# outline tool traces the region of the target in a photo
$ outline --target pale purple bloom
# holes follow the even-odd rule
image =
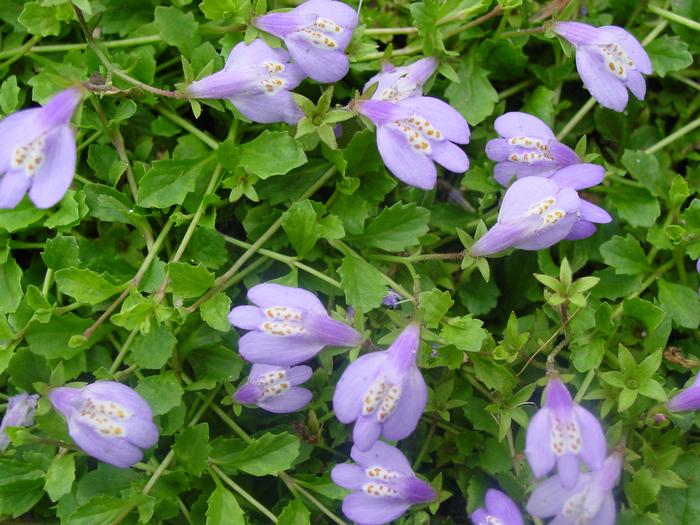
[[[516,504],[504,493],[495,489],[490,489],[486,492],[485,499],[485,508],[479,508],[469,517],[474,525],[523,525],[523,521],[522,516]]]
[[[604,107],[620,112],[624,110],[628,101],[628,88],[638,100],[643,100],[646,92],[645,80],[642,74],[652,74],[652,66],[646,51],[635,37],[622,28],[615,26],[595,27],[577,22],[557,22],[553,28],[554,32],[573,44],[576,49],[576,66],[585,86],[594,98]]]
[[[593,223],[606,223],[612,220],[609,214],[601,208],[579,197],[577,191],[598,184],[602,179],[602,173],[595,170],[589,170],[586,164],[568,166],[555,173],[551,178],[525,177],[514,182],[507,190],[500,208],[497,223],[472,245],[470,253],[474,257],[492,255],[509,248],[518,248],[526,250],[537,250],[551,246],[562,240],[573,240],[585,238],[595,234],[596,228]]]
[[[672,397],[668,404],[669,411],[676,412],[695,410],[700,409],[700,374],[697,375],[691,387],[683,390]]]
[[[82,388],[61,387],[53,389],[48,396],[52,404],[67,420],[69,433],[77,445],[87,454],[117,467],[126,468],[140,461],[143,457],[142,450],[154,446],[158,439],[158,430],[153,421],[152,410],[146,401],[133,389],[120,383],[111,381],[99,381]]]
[[[547,385],[545,406],[536,413],[527,428],[525,453],[535,477],[540,478],[556,467],[562,484],[568,488],[575,486],[579,477],[579,459],[583,461],[590,470],[597,470],[602,468],[606,453],[606,442],[602,427],[594,415],[584,408],[574,403],[565,385],[557,378],[552,378]]]
[[[37,394],[31,395],[24,393],[9,397],[7,410],[0,424],[0,452],[6,450],[9,445],[10,441],[8,436],[4,430],[8,427],[25,427],[33,425],[36,408],[39,397]]]
[[[386,61],[382,66],[382,71],[371,78],[364,86],[363,93],[376,83],[376,89],[370,99],[397,102],[406,98],[422,95],[424,84],[437,68],[438,64],[437,59],[430,57],[425,57],[407,66],[396,67]]]
[[[271,13],[255,18],[252,23],[257,28],[283,39],[292,57],[307,76],[319,82],[326,83],[336,82],[344,77],[349,69],[349,61],[344,51],[351,40],[353,31],[358,22],[358,15],[350,6],[335,0],[308,0],[289,12],[281,13]]]
[[[262,123],[285,122],[289,124],[295,124],[302,118],[302,113],[292,96],[290,90],[298,86],[305,76],[299,67],[291,62],[288,51],[280,49],[273,49],[260,39],[256,39],[250,45],[243,42],[236,45],[231,52],[223,70],[194,82],[186,89],[189,97],[204,98],[228,99],[244,116],[253,121]]]
[[[345,324],[330,317],[322,304],[314,294],[306,290],[270,283],[264,283],[255,286],[248,291],[247,297],[256,306],[236,306],[229,314],[229,320],[234,326],[250,331],[239,339],[239,352],[245,359],[254,363],[282,366],[292,366],[311,359],[326,346],[358,346],[362,340],[361,334]]]
[[[469,142],[470,131],[467,123],[460,113],[443,101],[433,97],[413,96],[394,103],[381,100],[359,100],[355,106],[360,113],[372,121],[377,126],[377,146],[384,163],[392,174],[407,184],[423,189],[431,189],[436,185],[437,173],[434,162],[455,173],[463,173],[469,169],[469,161],[465,152],[454,143],[465,144]]]
[[[560,169],[569,165],[580,164],[592,173],[599,173],[602,181],[604,171],[603,167],[592,164],[584,164],[574,151],[567,146],[557,141],[552,131],[543,121],[529,114],[520,112],[509,112],[497,118],[494,124],[496,130],[502,138],[490,140],[486,146],[486,155],[497,163],[494,169],[494,177],[502,186],[507,186],[513,178],[521,178],[529,176],[550,177]]]
[[[616,453],[608,457],[598,470],[580,475],[576,483],[568,487],[563,484],[560,476],[556,475],[546,480],[538,486],[532,494],[526,508],[531,515],[541,518],[557,517],[549,525],[614,525],[616,516],[615,502],[612,491],[619,479],[622,462],[621,456]]]
[[[312,376],[313,372],[311,368],[307,366],[282,367],[262,364],[253,364],[247,382],[239,388],[233,396],[236,401],[245,404],[254,404],[263,409],[275,413],[287,413],[296,411],[301,409],[311,401],[312,393],[307,389],[296,386],[305,382]]]
[[[381,435],[388,440],[401,440],[413,432],[422,414],[427,402],[427,387],[419,369],[415,364],[420,341],[420,329],[417,323],[411,323],[401,333],[387,351],[374,352],[362,356],[349,365],[339,380],[334,393],[333,405],[336,416],[340,421],[347,424],[355,421],[353,440],[357,449],[363,451],[372,447]]]
[[[392,289],[389,289],[386,294],[383,298],[381,304],[390,308],[393,309],[397,307],[402,298],[401,295]]]
[[[429,503],[437,498],[437,494],[430,484],[416,477],[403,453],[396,448],[378,440],[370,449],[363,451],[356,445],[351,448],[351,457],[357,464],[340,464],[335,466],[330,474],[334,483],[353,492],[343,499],[342,509],[346,517],[359,525],[380,525],[397,519],[407,511],[413,504]]]
[[[81,93],[76,87],[59,92],[42,107],[21,110],[6,117],[0,123],[0,208],[15,208],[28,191],[30,200],[39,208],[49,208],[61,200],[72,182],[74,176],[76,163],[76,144],[75,137],[70,125],[71,118],[81,98]]]

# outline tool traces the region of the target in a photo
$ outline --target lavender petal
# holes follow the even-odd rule
[[[578,240],[590,237],[596,233],[596,226],[592,223],[584,219],[579,218],[574,224],[568,235],[563,239],[568,240]]]
[[[361,334],[352,328],[341,322],[333,319],[325,314],[321,315],[313,313],[305,313],[302,318],[303,325],[310,337],[322,342],[326,345],[335,346],[357,346],[362,342],[363,338]]]
[[[551,178],[562,188],[571,188],[575,190],[585,189],[600,184],[603,180],[605,176],[605,171],[603,167],[595,164],[584,163],[567,166],[557,171]]]
[[[142,459],[143,455],[140,449],[125,439],[106,437],[102,436],[87,425],[75,420],[69,419],[69,434],[78,446],[87,454],[99,460],[120,468],[126,468],[138,462]]]
[[[536,478],[542,477],[554,468],[556,461],[556,457],[551,447],[551,436],[552,432],[551,415],[550,409],[542,408],[534,415],[527,428],[525,453],[532,471]]]
[[[507,495],[500,491],[494,489],[490,489],[486,492],[485,499],[485,503],[488,510],[505,525],[523,525],[523,521],[521,513],[516,505]]]
[[[347,75],[349,68],[349,60],[343,50],[331,50],[314,46],[298,33],[292,33],[284,40],[294,61],[311,79],[321,83],[330,83],[338,81]]]
[[[501,223],[497,223],[492,227],[481,237],[477,240],[470,250],[470,254],[475,257],[492,255],[513,247],[520,243],[522,239],[528,237],[538,226],[540,221],[537,217],[531,216],[519,221],[506,224]]]
[[[59,126],[66,126],[70,121],[74,112],[82,97],[80,90],[77,88],[70,88],[62,91],[53,96],[41,109],[39,116],[40,121],[46,130]]]
[[[672,412],[679,412],[700,409],[700,388],[694,386],[680,392],[671,398],[668,404],[668,409]]]
[[[494,126],[499,135],[506,138],[519,137],[530,137],[544,139],[554,139],[555,137],[552,131],[543,121],[536,117],[527,113],[521,112],[509,112],[498,117],[494,122]]]
[[[396,478],[390,481],[390,485],[398,491],[401,497],[407,500],[412,504],[419,504],[432,502],[437,498],[437,494],[433,487],[428,483],[415,477],[412,476]]]
[[[353,438],[354,446],[363,451],[369,450],[377,441],[382,430],[382,426],[379,422],[374,414],[369,415],[361,415],[356,421],[353,430]]]
[[[273,283],[263,283],[252,287],[248,290],[247,297],[254,304],[262,308],[281,306],[288,307],[310,311],[322,314],[326,314],[326,310],[318,298],[312,293],[304,289],[286,286]]]
[[[588,221],[596,223],[608,223],[612,221],[612,218],[608,212],[601,208],[581,198],[579,211],[582,218]]]
[[[290,368],[286,371],[286,376],[293,386],[296,386],[304,383],[312,377],[313,373],[313,369],[311,367],[304,365],[299,366],[295,366]]]
[[[580,471],[578,457],[570,453],[566,453],[557,458],[557,471],[562,485],[566,488],[574,487],[577,483]]]
[[[646,82],[640,71],[630,70],[628,72],[628,76],[625,82],[626,86],[633,94],[639,101],[644,100],[646,92]]]
[[[314,14],[318,17],[325,18],[332,21],[345,28],[351,30],[355,28],[358,22],[358,17],[357,13],[353,8],[342,2],[335,0],[308,0],[294,9],[294,13],[300,15]]]
[[[239,351],[242,357],[250,362],[282,366],[291,366],[301,363],[310,359],[323,349],[324,343],[302,336],[278,336],[262,332],[252,331],[247,333],[239,339]]]
[[[242,92],[254,92],[258,86],[258,79],[254,69],[251,68],[226,71],[224,70],[214,73],[194,82],[187,87],[187,92],[190,97],[218,99],[228,98]]]
[[[23,171],[10,171],[0,176],[0,209],[8,209],[15,208],[23,199],[30,185],[30,180]]]
[[[422,189],[428,190],[434,188],[437,178],[437,173],[434,164],[425,154],[417,152],[411,147],[404,135],[394,130],[392,124],[388,124],[377,127],[377,145],[384,164],[393,175],[407,184]]]
[[[574,406],[573,410],[574,416],[578,424],[581,435],[581,450],[579,454],[581,458],[589,469],[593,471],[601,469],[605,460],[607,449],[607,445],[602,426],[596,417],[586,409],[580,406]]]
[[[375,466],[380,465],[389,470],[397,472],[405,476],[413,476],[413,472],[410,464],[402,452],[395,447],[381,441],[377,441],[370,449],[363,451],[355,446],[352,447],[350,455],[353,460],[364,468],[369,468]]]
[[[377,377],[378,373],[386,366],[388,352],[376,352],[369,354],[363,355],[349,365],[342,375],[335,388],[333,399],[333,409],[338,419],[343,423],[350,423],[359,418],[362,411],[362,400],[371,385]]]
[[[604,107],[611,109],[615,111],[622,112],[626,106],[628,101],[628,95],[627,90],[623,82],[606,70],[602,58],[598,52],[585,47],[580,47],[576,53],[576,59],[577,69],[585,86],[593,97]]]
[[[402,499],[396,498],[379,498],[370,496],[362,492],[355,492],[345,497],[343,501],[342,508],[344,515],[349,519],[363,525],[380,525],[391,522],[401,516],[410,507],[410,503]]]
[[[621,27],[615,26],[604,26],[597,28],[603,35],[606,42],[613,42],[618,44],[623,48],[625,52],[633,61],[637,70],[642,73],[649,74],[653,73],[652,65],[648,55],[639,41],[630,33]]]
[[[376,125],[388,123],[410,118],[414,115],[414,112],[395,103],[382,100],[364,100],[359,103],[358,107],[358,111]]]
[[[460,144],[468,144],[470,137],[470,132],[468,124],[462,115],[450,105],[439,99],[433,97],[417,96],[402,100],[397,103],[400,106],[411,110],[427,119],[448,140]]]
[[[469,168],[469,161],[465,152],[458,146],[446,140],[441,142],[432,141],[431,144],[432,151],[430,157],[436,162],[448,170],[455,173],[465,173]]]
[[[302,118],[303,114],[294,100],[291,93],[285,90],[281,90],[273,94],[261,93],[239,93],[231,96],[229,99],[239,112],[253,122],[266,123],[284,122],[291,125],[295,124]]]
[[[349,490],[357,490],[361,489],[363,484],[368,480],[364,469],[358,465],[354,464],[338,464],[331,470],[331,479],[336,485]]]
[[[386,419],[382,427],[382,434],[386,439],[394,441],[405,438],[414,431],[423,412],[427,403],[428,394],[426,385],[420,370],[414,366],[410,370],[407,377],[402,386],[401,398],[394,413]]]
[[[527,177],[536,177],[547,178],[552,176],[560,166],[550,161],[542,161],[530,163],[525,163],[505,161],[506,162],[500,162],[494,166],[494,177],[498,183],[507,188],[513,179],[519,179]]]
[[[235,400],[239,403],[244,404],[255,404],[262,395],[262,389],[257,385],[250,383],[246,383],[237,389],[233,396]]]
[[[29,190],[29,197],[38,208],[48,208],[56,204],[62,199],[72,182],[75,173],[76,159],[76,146],[75,137],[71,128],[67,125],[62,125],[47,134],[45,138],[44,155],[44,162],[34,177]]]
[[[312,25],[316,21],[317,16],[311,13],[303,14],[294,11],[293,12],[279,13],[270,13],[257,17],[252,20],[252,24],[257,28],[273,35],[279,38],[284,38],[291,33],[305,28]]]
[[[259,307],[243,305],[245,306],[235,306],[228,315],[229,322],[235,327],[247,330],[254,330],[258,328],[266,321],[266,318]]]
[[[292,387],[287,391],[280,395],[264,399],[257,402],[258,407],[273,413],[288,413],[300,410],[312,401],[312,393],[308,389],[300,387]]]
[[[17,147],[30,143],[41,135],[46,131],[43,126],[39,123],[39,115],[42,108],[32,108],[16,112],[7,116],[0,121],[0,173],[6,172],[10,167],[11,160]],[[0,195],[5,195],[1,191]]]
[[[527,512],[536,517],[541,518],[547,518],[557,515],[563,507],[565,502],[572,496],[578,492],[589,478],[591,474],[582,474],[576,486],[572,488],[564,488],[558,475],[553,476],[541,482],[533,492],[526,506]]]

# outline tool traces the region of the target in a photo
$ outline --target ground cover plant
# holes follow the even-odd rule
[[[700,69],[700,5],[697,1],[565,0],[465,0],[350,3],[310,0],[303,3],[237,0],[4,0],[0,21],[0,523],[93,525],[126,523],[231,524],[389,523],[422,524],[691,525],[700,513],[700,384],[696,378],[700,362]]]

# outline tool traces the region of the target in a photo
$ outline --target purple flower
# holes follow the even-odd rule
[[[595,27],[577,22],[559,22],[553,26],[553,31],[573,44],[576,49],[576,66],[585,86],[594,98],[604,107],[620,112],[624,110],[628,101],[628,88],[638,100],[643,100],[646,92],[645,80],[641,73],[652,74],[652,66],[647,53],[635,37],[625,30],[616,26]]]
[[[471,515],[470,519],[474,525],[523,525],[523,521],[521,513],[515,503],[504,493],[498,490],[490,489],[486,492],[485,499],[485,508],[479,508]]]
[[[526,177],[515,181],[507,190],[500,208],[497,223],[479,239],[471,248],[471,255],[475,257],[492,255],[512,247],[528,250],[537,250],[551,246],[564,239],[573,240],[585,238],[595,234],[596,228],[593,223],[606,223],[613,220],[605,210],[585,200],[579,198],[577,190],[598,184],[602,179],[602,173],[588,169],[587,164],[567,166],[560,170],[550,178]]]
[[[298,86],[305,76],[299,67],[290,61],[289,53],[281,49],[273,49],[260,39],[256,39],[249,45],[242,42],[236,45],[231,52],[223,70],[193,82],[187,89],[188,96],[200,98],[227,98],[246,117],[253,121],[262,123],[285,122],[289,124],[295,124],[302,118],[302,113],[289,91]]]
[[[409,185],[424,189],[431,189],[435,186],[437,175],[434,161],[453,172],[463,173],[470,167],[466,153],[454,143],[465,144],[469,142],[470,131],[467,123],[460,113],[441,100],[431,97],[416,96],[403,99],[395,103],[379,100],[362,100],[356,103],[357,110],[377,126],[377,145],[384,163],[393,175]]]
[[[358,15],[352,8],[341,2],[333,0],[308,0],[289,12],[283,13],[270,13],[254,19],[253,26],[283,39],[292,57],[307,76],[319,82],[326,83],[336,82],[344,77],[349,69],[349,61],[344,52],[351,39],[353,31],[358,22]]]
[[[355,421],[353,436],[356,448],[361,451],[369,450],[381,435],[388,440],[401,440],[414,431],[427,402],[427,388],[423,378],[415,363],[420,340],[420,329],[418,323],[411,323],[396,339],[387,351],[376,352],[364,355],[349,365],[342,375],[336,387],[333,399],[333,405],[336,416],[340,421],[347,424]]]
[[[584,164],[572,149],[557,141],[552,131],[543,121],[529,114],[520,112],[509,112],[497,118],[494,124],[496,130],[503,138],[490,140],[486,146],[487,156],[498,163],[494,168],[494,177],[502,186],[507,186],[513,178],[521,178],[529,176],[550,177],[560,169],[570,165],[581,164],[592,173],[599,173],[600,179],[604,177],[604,168],[593,164]]]
[[[0,120],[0,208],[15,208],[28,191],[30,200],[39,208],[49,208],[61,200],[72,182],[76,164],[76,141],[69,122],[81,98],[81,93],[76,87],[59,92],[42,107],[21,110]]]
[[[692,386],[683,390],[672,397],[668,404],[669,411],[676,412],[695,410],[700,409],[700,373],[695,379]]]
[[[397,307],[402,298],[401,295],[392,289],[389,289],[386,294],[383,298],[381,304],[390,308],[393,309]]]
[[[346,517],[360,525],[380,525],[397,519],[408,510],[411,505],[430,502],[436,499],[437,494],[430,484],[415,477],[408,461],[398,449],[378,440],[372,447],[363,452],[357,445],[351,448],[351,457],[357,464],[340,464],[335,466],[330,474],[334,483],[353,492],[343,499],[342,509]]]
[[[423,95],[423,85],[434,72],[438,65],[437,60],[431,57],[425,57],[407,66],[396,67],[387,62],[383,64],[381,73],[374,76],[366,83],[363,89],[364,94],[372,85],[377,84],[376,89],[370,99],[393,102],[397,102],[406,98]]]
[[[6,450],[10,442],[9,438],[4,429],[8,427],[25,427],[33,425],[36,408],[39,396],[35,394],[31,395],[24,393],[9,397],[7,410],[0,424],[0,452]]]
[[[253,364],[247,382],[239,388],[233,396],[236,401],[246,404],[255,404],[262,409],[275,413],[287,413],[296,411],[301,409],[311,401],[312,393],[307,389],[296,386],[305,382],[312,376],[313,372],[311,368],[307,366],[283,367],[260,364]]]
[[[606,443],[602,427],[596,418],[589,411],[574,403],[565,385],[557,378],[553,378],[547,383],[545,406],[538,411],[532,419],[527,429],[525,453],[535,477],[539,478],[551,471],[556,465],[561,483],[566,489],[575,486],[579,477],[579,458],[592,470],[601,469],[606,453]]]
[[[614,525],[616,516],[615,503],[612,491],[619,479],[622,462],[621,455],[613,454],[606,459],[599,470],[593,472],[581,474],[574,486],[565,486],[558,474],[546,480],[538,486],[532,494],[526,508],[531,515],[541,518],[557,517],[549,524],[564,525]]]
[[[362,340],[361,334],[341,322],[329,317],[324,307],[316,296],[306,290],[269,283],[263,283],[255,286],[248,291],[247,297],[255,306],[237,306],[229,313],[229,321],[236,327],[251,331],[239,339],[239,352],[246,360],[256,363],[280,366],[292,366],[311,359],[326,346],[358,346]]]
[[[87,454],[117,467],[126,468],[140,461],[143,456],[141,449],[146,449],[155,445],[158,439],[158,430],[153,421],[151,407],[136,391],[120,383],[111,381],[99,381],[82,388],[61,387],[53,389],[49,394],[49,398],[54,407],[67,419],[69,433],[77,445]]]

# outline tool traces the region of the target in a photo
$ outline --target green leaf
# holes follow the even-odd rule
[[[683,489],[673,488],[675,489],[662,488],[657,498],[658,510],[663,519],[663,525],[695,525],[700,514],[700,475],[700,460],[694,452],[679,457],[672,470],[681,477],[687,484],[687,488]]]
[[[44,487],[52,502],[56,502],[64,495],[69,493],[75,478],[75,458],[73,454],[67,454],[62,456],[56,456],[52,462],[46,474],[45,486]]]
[[[173,448],[178,462],[182,465],[186,472],[198,477],[207,470],[209,455],[213,449],[209,444],[209,428],[207,423],[201,423],[187,428],[177,435],[175,439],[175,444]]]
[[[180,405],[183,393],[183,389],[176,379],[174,372],[167,372],[159,375],[146,377],[140,380],[135,390],[142,395],[152,408],[154,415],[160,415],[164,414],[173,408]]]
[[[15,312],[21,301],[23,293],[21,285],[22,275],[22,270],[13,258],[8,258],[6,262],[0,266],[0,314],[6,314]]]
[[[26,199],[13,209],[6,209],[0,210],[0,231],[5,231],[11,233],[22,230],[41,219],[47,214],[47,210],[37,208]]]
[[[665,176],[661,169],[658,161],[654,155],[641,151],[625,150],[621,160],[627,171],[656,197],[664,197],[668,195],[669,183],[669,178]]]
[[[66,525],[102,525],[113,522],[126,510],[135,507],[137,502],[141,500],[145,496],[141,496],[137,499],[121,498],[103,495],[97,495],[86,502],[72,512],[66,521]]]
[[[203,0],[199,5],[200,9],[209,20],[233,20],[242,22],[247,21],[252,13],[252,8],[250,0]]]
[[[86,197],[86,201],[90,210],[90,215],[103,221],[137,225],[142,219],[134,209],[134,205],[127,196],[111,187],[99,184],[87,184],[83,187]]]
[[[616,236],[604,243],[600,247],[600,252],[606,264],[612,266],[617,274],[629,275],[633,275],[650,271],[651,269],[644,252],[638,240],[629,233],[626,237]]]
[[[626,315],[642,321],[649,332],[654,331],[660,324],[663,320],[666,314],[664,310],[645,300],[638,298],[631,298],[625,300],[623,303],[623,311]]]
[[[43,481],[40,479],[19,479],[9,483],[0,485],[0,515],[11,516],[16,518],[26,513],[36,505],[42,497],[44,493],[43,488]]]
[[[673,320],[676,325],[686,328],[693,329],[697,329],[700,324],[700,297],[696,291],[686,286],[669,282],[664,280],[659,280],[658,284],[659,288],[659,301],[661,306]]]
[[[56,16],[57,7],[53,6],[45,6],[41,5],[37,2],[26,2],[20,15],[18,21],[26,28],[29,33],[43,37],[50,36],[57,36],[60,31],[60,22]]]
[[[192,13],[185,13],[180,9],[173,7],[157,6],[154,13],[155,24],[163,40],[169,44],[177,47],[186,57],[190,57],[195,48],[199,46],[201,42],[199,32],[199,27]]]
[[[429,328],[436,328],[444,316],[452,306],[454,302],[449,291],[442,292],[436,288],[428,292],[421,292],[419,298],[419,302],[422,314],[422,322]]]
[[[124,285],[115,285],[104,277],[105,273],[101,275],[89,269],[70,268],[66,268],[56,272],[55,276],[58,287],[60,291],[72,297],[78,302],[93,305],[100,303],[120,292],[124,287]]]
[[[688,45],[679,36],[669,36],[665,35],[655,39],[645,47],[651,61],[654,73],[661,77],[665,77],[668,72],[683,70],[688,67],[693,63],[693,57],[688,49]]]
[[[278,525],[310,525],[310,513],[301,500],[297,498],[295,498],[283,509],[278,518]]]
[[[648,227],[653,225],[656,221],[660,214],[660,206],[658,200],[651,195],[646,189],[627,186],[612,186],[609,192],[609,196],[618,210],[619,216],[633,226],[638,227]]]
[[[183,203],[187,195],[195,189],[196,180],[206,165],[210,165],[214,160],[210,157],[189,160],[168,160],[156,161],[141,180],[137,197],[138,205],[147,208],[165,208]]]
[[[89,319],[82,319],[71,313],[58,317],[52,317],[46,324],[35,321],[30,324],[26,330],[26,339],[32,353],[50,359],[69,359],[79,354],[85,349],[86,345],[71,347],[70,341],[73,336],[82,334],[93,322]]]
[[[449,344],[455,345],[458,349],[469,352],[478,352],[481,348],[483,342],[487,335],[486,331],[482,328],[483,324],[481,320],[475,319],[470,315],[450,319],[444,324],[440,336]]]
[[[206,525],[244,525],[245,523],[243,512],[234,496],[227,490],[218,484],[215,489],[211,494],[207,501],[208,506],[206,513]]]
[[[193,266],[189,264],[180,262],[176,262],[167,264],[167,272],[169,277],[168,292],[182,298],[190,298],[199,297],[215,284],[214,274],[210,272],[202,265]]]
[[[573,364],[577,371],[583,373],[600,366],[605,352],[605,340],[599,337],[595,337],[589,341],[581,342],[574,340],[571,345],[571,359]]]
[[[210,327],[222,332],[229,332],[231,328],[230,322],[228,320],[228,315],[231,309],[231,299],[222,292],[213,296],[200,306],[199,311],[202,318]]]
[[[493,113],[495,105],[498,101],[498,94],[488,79],[488,71],[482,68],[477,62],[477,52],[471,52],[461,63],[458,71],[460,83],[451,83],[445,91],[445,95],[451,105],[463,115],[472,127],[480,123]]]
[[[0,110],[6,115],[14,111],[17,107],[19,103],[19,98],[20,90],[17,83],[17,79],[15,75],[12,75],[5,80],[0,87]]]
[[[240,146],[240,165],[250,173],[257,176],[263,180],[273,176],[283,175],[296,168],[306,163],[307,159],[302,147],[286,132],[274,132],[265,130],[253,140]]]
[[[363,234],[353,237],[351,241],[360,243],[371,247],[380,248],[387,251],[399,251],[419,244],[419,238],[427,233],[429,229],[430,212],[426,209],[412,203],[405,204],[399,202],[388,208],[384,208],[380,214],[366,227]]]
[[[317,215],[311,203],[307,198],[307,200],[295,202],[283,215],[283,219],[282,226],[289,240],[299,257],[303,257],[309,253],[314,247],[320,238],[320,229],[317,223]]]
[[[268,432],[250,443],[230,461],[226,462],[227,467],[243,471],[254,476],[276,475],[278,472],[289,469],[299,454],[300,443],[298,438],[290,433],[274,434]]]
[[[140,334],[135,338],[130,350],[130,359],[136,364],[145,369],[161,369],[168,361],[171,357],[176,344],[177,340],[170,329],[163,325],[156,325],[148,334]]]
[[[637,470],[631,480],[625,484],[625,494],[631,503],[642,510],[655,503],[658,494],[661,488],[660,482],[651,470],[643,467]]]
[[[375,268],[371,265],[360,259],[352,256],[347,256],[343,260],[338,272],[341,277],[341,283],[346,299],[347,303],[359,309],[365,313],[379,306],[387,292],[387,286],[383,275]]]

